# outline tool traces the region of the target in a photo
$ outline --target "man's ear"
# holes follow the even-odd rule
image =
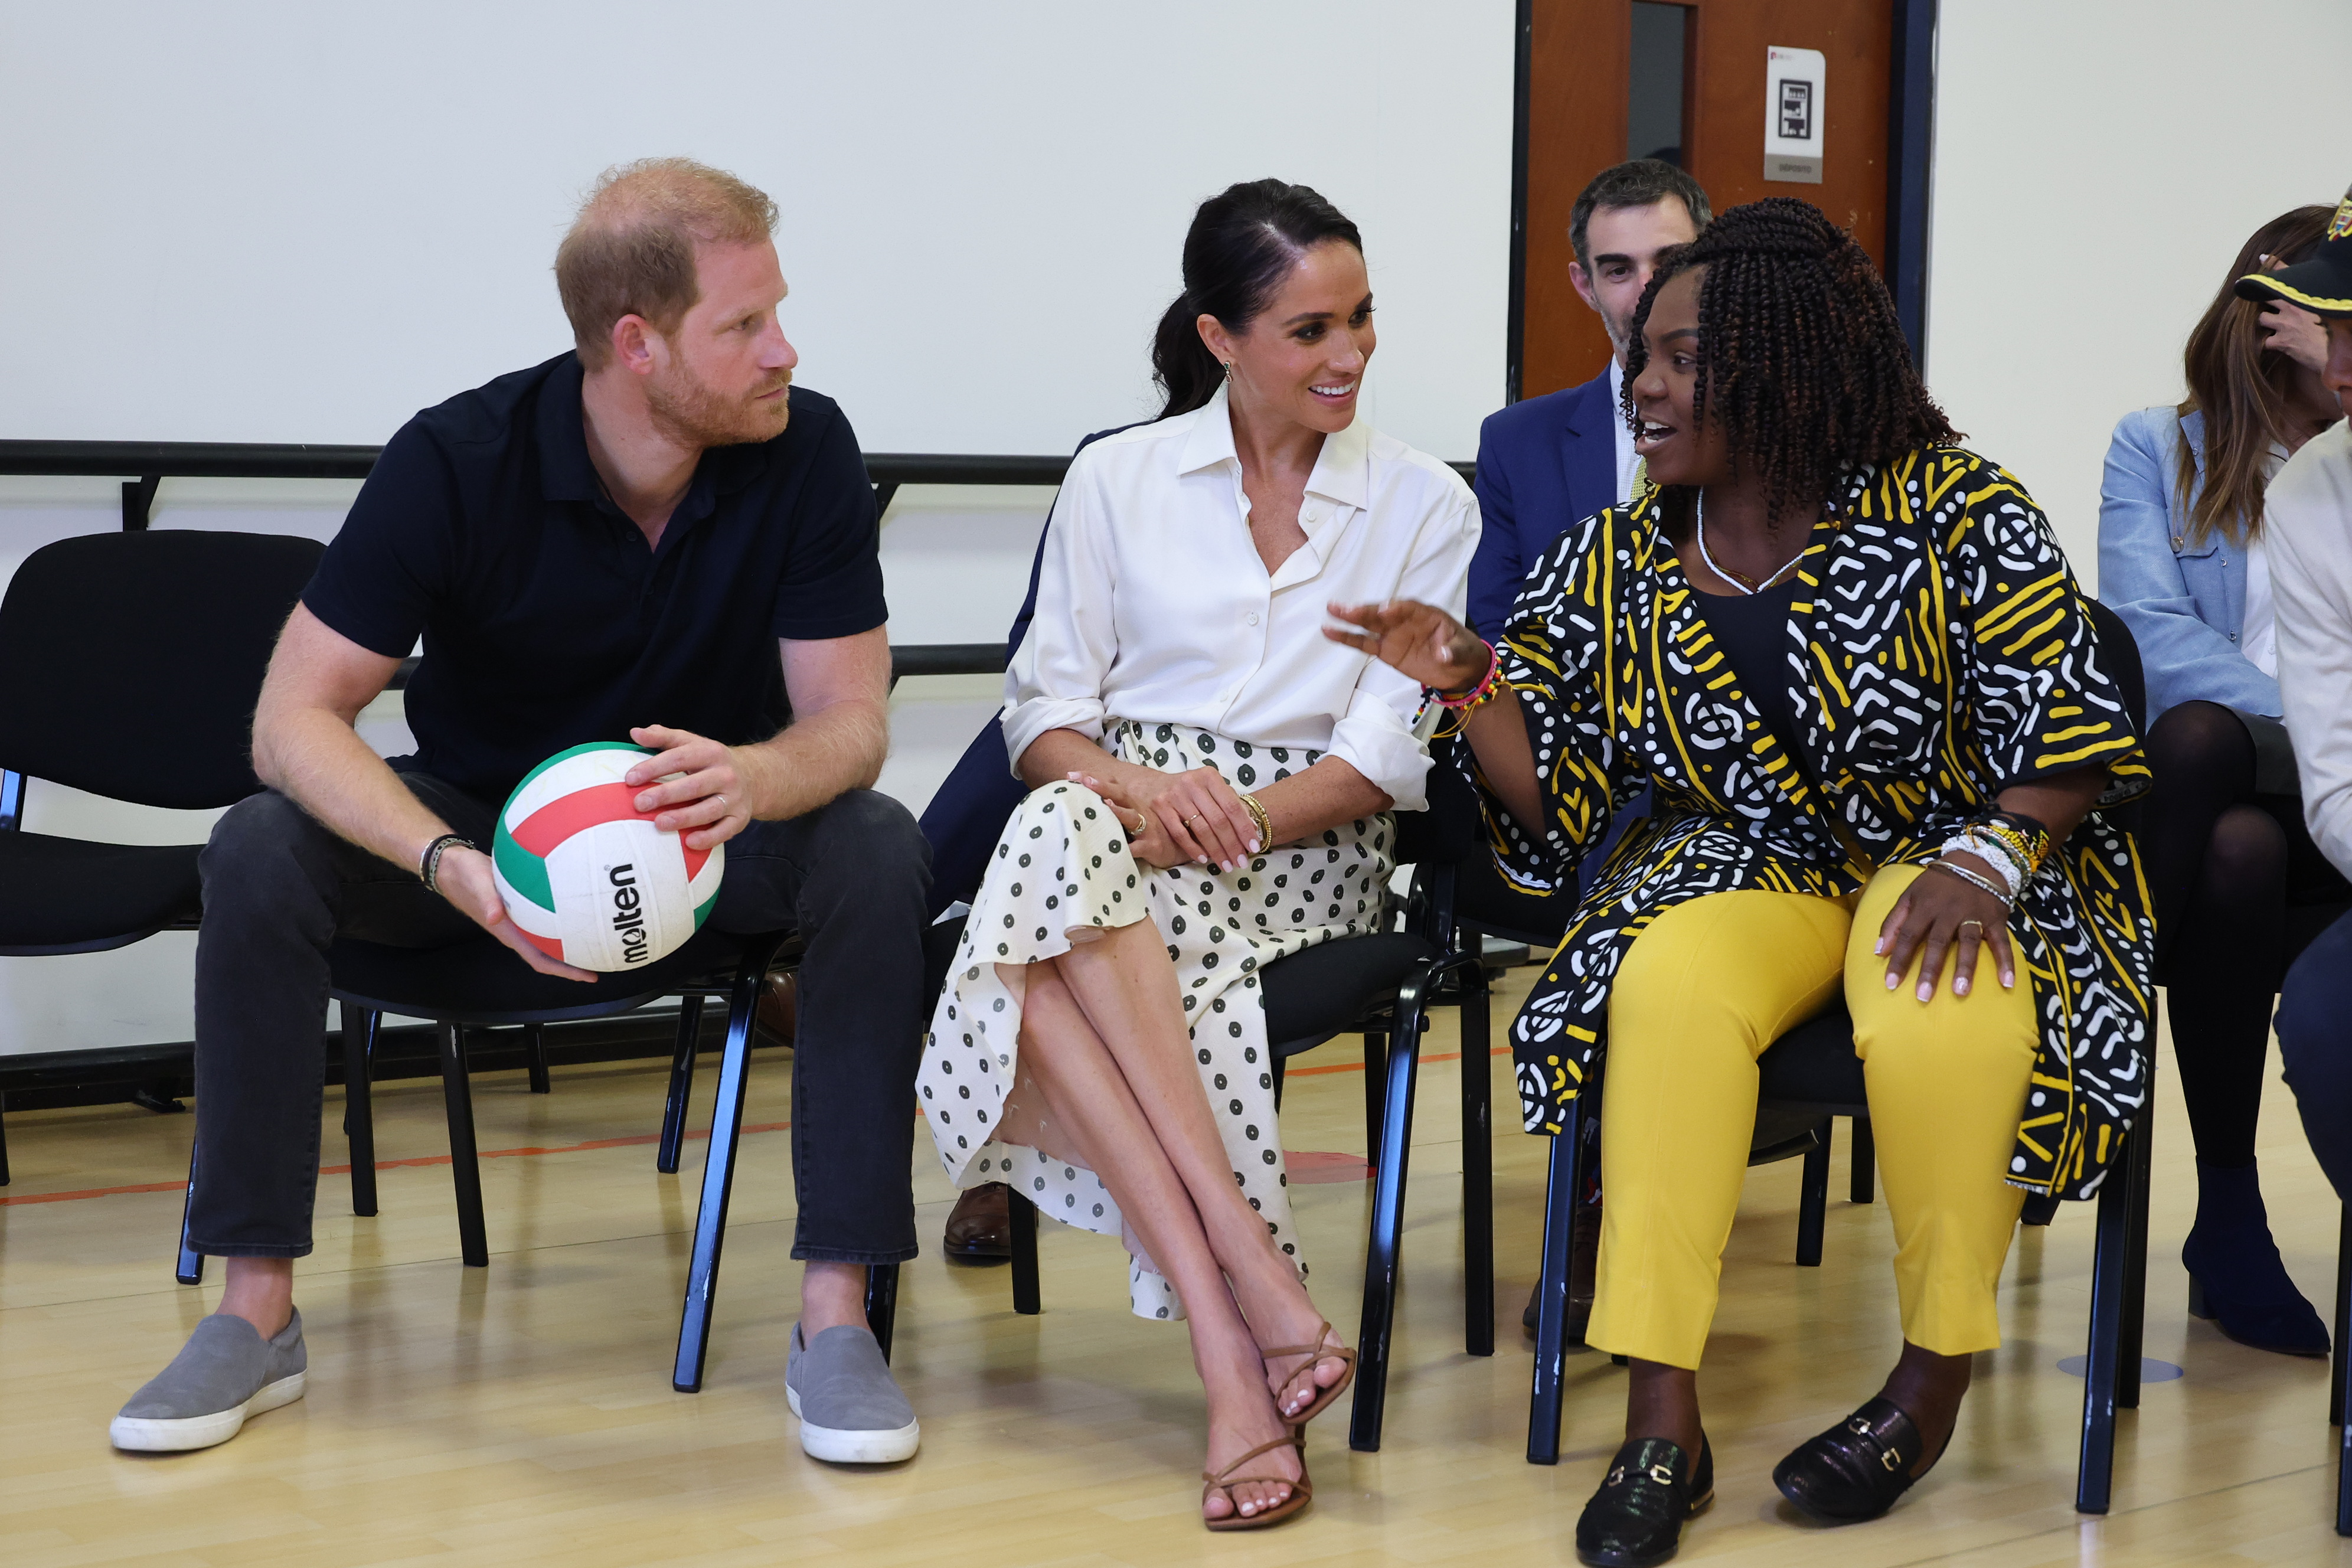
[[[1572,286],[1584,303],[1597,311],[1599,308],[1591,279],[1581,263],[1571,260],[1569,267],[1569,274]]]
[[[611,329],[610,342],[614,361],[629,373],[639,375],[649,374],[656,367],[652,339],[656,335],[641,316],[626,314],[617,319]]]

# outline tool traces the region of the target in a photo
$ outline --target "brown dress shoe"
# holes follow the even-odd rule
[[[769,975],[755,1007],[754,1028],[767,1045],[791,1049],[796,1034],[796,974],[787,973]]]
[[[943,1229],[942,1248],[947,1258],[969,1263],[992,1264],[1010,1261],[1012,1253],[1009,1204],[1010,1188],[1006,1184],[989,1182],[962,1191]]]

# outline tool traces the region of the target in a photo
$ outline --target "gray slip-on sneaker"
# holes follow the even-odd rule
[[[895,1382],[874,1333],[863,1326],[836,1325],[805,1342],[797,1324],[788,1352],[787,1394],[791,1411],[801,1419],[801,1444],[809,1457],[835,1463],[877,1464],[911,1458],[919,1446],[919,1425],[908,1402]]]
[[[303,1397],[308,1362],[298,1309],[279,1333],[267,1341],[246,1319],[217,1313],[203,1318],[178,1355],[125,1405],[109,1427],[111,1443],[119,1449],[151,1452],[189,1451],[218,1445],[236,1436],[248,1416],[274,1409]]]

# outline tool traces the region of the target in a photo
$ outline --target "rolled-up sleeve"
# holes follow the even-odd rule
[[[1030,746],[1049,731],[1066,728],[1099,742],[1105,728],[1104,684],[1118,647],[1115,624],[1116,573],[1108,506],[1083,453],[1074,464],[1055,503],[1041,556],[1034,616],[1026,637],[1007,666],[1003,726],[1010,765],[1017,773],[1019,760]]]
[[[1431,763],[1427,747],[1412,731],[1423,698],[1421,687],[1386,664],[1369,659],[1345,712],[1335,725],[1328,754],[1347,762],[1392,798],[1394,810],[1418,810],[1426,808],[1426,776]],[[1395,596],[1436,605],[1459,619],[1465,615],[1470,563],[1481,540],[1478,504],[1461,488],[1424,524]]]

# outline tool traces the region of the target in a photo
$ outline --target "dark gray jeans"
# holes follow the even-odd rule
[[[292,1258],[310,1254],[319,1163],[329,948],[339,932],[389,945],[425,949],[466,939],[478,929],[402,868],[340,838],[276,791],[234,805],[218,823],[201,858],[205,906],[195,961],[195,1105],[202,1155],[190,1204],[190,1239],[206,1256]],[[711,922],[728,932],[795,929],[803,936],[793,1068],[793,1161],[799,1208],[793,1258],[861,1264],[905,1261],[917,1254],[911,1194],[914,1081],[931,998],[925,991],[923,945],[929,879],[927,846],[910,814],[888,796],[860,789],[790,822],[754,822],[727,845],[727,867]],[[497,808],[426,774],[406,773],[404,782],[456,832],[487,846]]]

